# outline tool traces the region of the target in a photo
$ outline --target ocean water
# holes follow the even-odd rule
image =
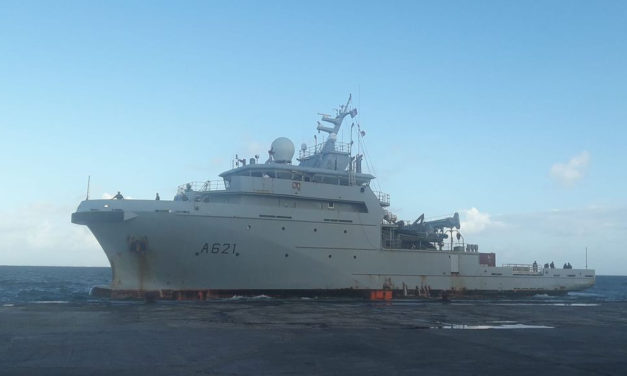
[[[108,285],[111,281],[111,270],[107,267],[51,267],[29,266],[0,266],[0,304],[30,303],[75,302],[98,300],[88,294],[93,286],[101,286]],[[595,286],[587,290],[579,292],[572,292],[565,296],[557,296],[539,295],[522,299],[519,302],[536,302],[540,304],[550,300],[553,304],[562,302],[566,304],[589,303],[608,301],[627,301],[627,276],[597,276]]]
[[[53,267],[31,266],[0,266],[0,303],[4,304],[11,303],[72,302],[86,301],[94,298],[89,295],[90,289],[94,286],[111,284],[111,269],[107,267]]]

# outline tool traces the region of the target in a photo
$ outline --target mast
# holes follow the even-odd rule
[[[88,175],[87,191],[86,196],[86,200],[89,200],[90,184],[90,175]]]
[[[331,151],[335,150],[335,142],[343,121],[346,116],[349,115],[353,118],[357,115],[357,109],[349,107],[353,98],[351,93],[345,105],[340,105],[340,108],[336,110],[336,114],[335,118],[331,118],[330,115],[322,114],[322,121],[324,121],[333,124],[333,127],[326,126],[319,122],[316,130],[328,133],[329,135],[322,148],[322,151]]]

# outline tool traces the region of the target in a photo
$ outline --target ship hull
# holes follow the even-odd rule
[[[238,295],[295,295],[299,296],[346,295],[368,296],[369,292],[381,290],[394,291],[395,296],[438,296],[443,293],[460,295],[525,295],[543,293],[555,294],[584,289],[594,285],[594,271],[585,269],[545,269],[521,271],[514,268],[481,265],[477,252],[450,252],[433,250],[387,249],[380,248],[380,230],[374,226],[354,225],[349,223],[325,222],[242,215],[217,211],[213,214],[196,214],[173,207],[167,210],[80,210],[73,215],[73,222],[88,226],[106,253],[113,271],[112,285],[107,290],[112,297],[143,297],[147,294],[159,298],[201,298]]]

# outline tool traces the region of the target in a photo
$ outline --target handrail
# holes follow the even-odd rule
[[[382,207],[383,206],[390,206],[390,195],[387,193],[382,192],[378,191],[373,191],[373,192],[377,197]]]
[[[533,264],[502,264],[503,267],[526,267],[530,268],[533,267]]]
[[[505,267],[512,268],[512,271],[519,274],[541,274],[543,269],[544,268],[539,265],[527,264],[502,264],[502,267]]]
[[[194,182],[190,182],[179,186],[177,191],[179,193],[183,193],[191,191],[202,192],[226,190],[226,186],[223,180],[209,180],[202,182],[198,181]]]
[[[301,159],[306,158],[321,152],[323,150],[325,143],[319,143],[312,145],[300,150],[299,157]],[[344,143],[336,141],[334,147],[334,152],[350,152],[350,143]]]

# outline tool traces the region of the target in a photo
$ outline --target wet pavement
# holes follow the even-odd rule
[[[358,300],[307,300],[241,299],[204,302],[158,302],[154,303],[94,301],[83,303],[52,302],[0,306],[0,375],[139,375],[289,375],[293,374],[336,375],[492,374],[621,375],[627,367],[627,302],[577,303],[549,300],[454,301],[449,304],[432,301],[369,302]]]

